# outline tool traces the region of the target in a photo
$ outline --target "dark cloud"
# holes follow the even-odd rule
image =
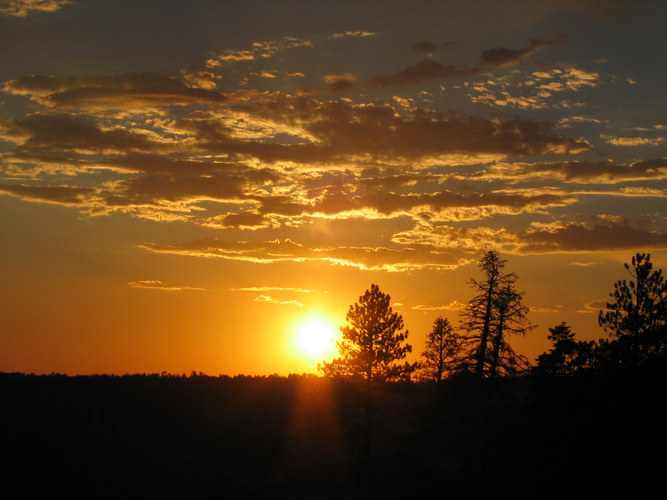
[[[243,164],[201,159],[195,160],[181,159],[164,155],[164,156],[142,154],[116,157],[112,157],[99,164],[117,170],[125,170],[129,172],[146,173],[156,178],[157,182],[182,182],[187,185],[190,181],[197,183],[197,179],[205,180],[209,179],[212,185],[228,183],[237,186],[263,185],[277,182],[282,179],[282,175],[275,170],[265,167],[255,168]]]
[[[519,244],[518,250],[522,253],[591,251],[649,248],[667,248],[667,234],[647,231],[620,224],[603,225],[599,224],[591,227],[576,223],[569,223],[562,227],[517,233]]]
[[[458,67],[453,65],[445,65],[429,58],[424,58],[415,65],[411,66],[392,74],[386,75],[377,75],[371,78],[368,82],[371,86],[385,87],[391,85],[405,85],[423,82],[441,78],[460,77],[472,76],[480,72],[479,68]]]
[[[135,107],[181,105],[200,103],[222,103],[228,99],[227,94],[208,88],[199,88],[194,85],[203,79],[187,78],[180,74],[166,75],[146,72],[144,73],[129,73],[118,75],[97,75],[82,77],[61,77],[37,75],[22,77],[6,82],[3,89],[8,93],[28,96],[41,104],[55,108],[104,109],[126,110]]]
[[[193,161],[168,161],[160,162],[158,157],[148,157],[134,157],[128,164],[149,172],[148,175],[121,180],[115,183],[112,189],[100,191],[100,196],[108,206],[114,207],[139,204],[144,205],[160,205],[162,201],[183,201],[193,203],[200,200],[227,201],[247,199],[246,188],[257,187],[276,181],[279,177],[277,173],[265,168],[260,169],[224,164],[209,164]]]
[[[283,127],[300,127],[303,131],[302,142],[286,142],[247,140],[235,137],[230,129],[218,120],[193,118],[178,120],[175,125],[193,138],[192,147],[211,153],[255,157],[265,162],[294,161],[305,163],[324,162],[359,155],[372,155],[377,158],[417,158],[461,153],[511,155],[532,155],[550,152],[563,153],[575,153],[591,149],[586,141],[560,136],[552,123],[518,119],[494,120],[463,115],[444,114],[416,108],[409,116],[400,116],[391,105],[358,105],[345,101],[320,101],[303,95],[296,98],[273,94],[260,96],[232,108],[256,119],[265,119]]]
[[[371,153],[380,157],[414,157],[438,155],[452,153],[495,153],[505,155],[528,155],[552,152],[577,152],[591,148],[585,141],[566,138],[557,133],[552,124],[519,119],[503,121],[460,115],[448,115],[417,109],[408,118],[397,115],[391,106],[372,106],[354,107],[342,102],[337,114],[323,114],[306,127],[309,131],[330,149],[338,153],[358,154]]]
[[[160,147],[145,135],[122,128],[103,130],[98,123],[83,118],[66,115],[58,115],[37,113],[21,119],[10,119],[1,124],[3,135],[9,139],[18,142],[17,151],[73,151],[104,152],[153,151]]]
[[[554,45],[563,39],[559,36],[552,40],[532,39],[527,47],[517,50],[500,47],[485,49],[480,56],[480,64],[471,67],[465,66],[445,65],[427,57],[416,64],[391,74],[374,76],[367,81],[367,85],[383,87],[391,85],[408,85],[437,79],[457,77],[468,77],[488,72],[489,70],[518,64],[521,59],[543,48]],[[413,49],[419,52],[432,53],[438,46],[429,42],[418,42],[413,45]]]
[[[221,225],[225,227],[256,227],[263,226],[266,221],[264,215],[254,212],[244,212],[242,213],[231,213],[226,215],[222,218]]]
[[[146,88],[168,88],[174,90],[186,88],[185,84],[175,75],[143,72],[139,73],[127,73],[115,75],[95,75],[76,77],[60,77],[45,75],[35,75],[25,76],[10,80],[4,85],[4,90],[13,94],[42,96],[54,94],[76,89],[87,88],[127,89]]]
[[[432,182],[442,180],[441,176],[425,173],[403,174],[392,174],[392,171],[383,171],[376,168],[364,170],[359,176],[349,172],[328,173],[315,177],[308,177],[302,181],[302,185],[307,189],[306,196],[311,199],[323,196],[331,191],[340,190],[351,193],[361,189],[365,192],[391,190],[426,184]]]
[[[180,175],[176,176],[162,175],[151,175],[147,176],[119,181],[118,188],[111,192],[107,200],[115,205],[122,204],[149,204],[163,200],[174,201],[200,199],[222,200],[232,198],[241,198],[244,178],[236,176],[219,176],[211,177]]]
[[[345,92],[349,90],[355,86],[357,80],[351,79],[340,78],[332,81],[328,85],[328,89],[332,92]]]
[[[550,40],[536,39],[532,39],[527,47],[517,50],[500,47],[487,49],[481,54],[480,58],[483,65],[494,67],[503,67],[518,64],[521,58],[529,55],[542,48],[548,47],[556,44],[557,42]]]
[[[203,209],[205,200],[234,204],[225,208],[223,214],[191,214],[187,217],[217,227],[257,228],[270,226],[269,216],[298,217],[320,214],[329,216],[352,211],[371,210],[387,216],[420,207],[435,211],[456,207],[505,207],[514,212],[533,206],[553,206],[570,202],[568,197],[557,195],[511,195],[507,194],[463,195],[445,190],[423,193],[426,183],[440,181],[437,176],[399,173],[401,169],[368,171],[362,177],[352,172],[318,184],[313,176],[288,172],[276,162],[294,162],[318,172],[337,162],[367,165],[371,162],[415,163],[418,172],[420,160],[439,161],[449,155],[507,157],[548,153],[576,153],[590,148],[587,142],[561,136],[550,123],[516,119],[496,120],[415,109],[410,115],[399,115],[392,106],[379,104],[355,104],[350,101],[322,101],[311,97],[249,93],[226,108],[223,120],[217,113],[193,112],[182,118],[159,119],[138,131],[117,119],[84,117],[68,114],[37,113],[2,123],[4,136],[17,143],[15,151],[4,156],[12,177],[25,179],[43,172],[65,173],[73,178],[107,169],[114,179],[68,201],[98,213],[152,206],[151,218],[156,218],[156,210],[190,212]],[[244,135],[234,128],[234,120],[242,121],[246,127],[266,127],[267,132]],[[43,87],[53,84],[50,80],[38,84]],[[253,203],[251,211],[242,204]],[[35,193],[30,199],[41,200]],[[657,169],[647,165],[643,170]]]
[[[432,53],[438,49],[438,45],[427,41],[419,41],[412,44],[412,49],[417,52],[424,53]]]
[[[38,201],[66,205],[80,205],[86,202],[87,197],[93,194],[95,190],[92,188],[87,188],[64,186],[40,186],[0,184],[0,192],[12,195],[27,200]]]
[[[566,182],[589,183],[612,183],[648,179],[662,179],[667,178],[667,159],[650,159],[628,164],[617,164],[606,161],[602,162],[578,161],[544,163],[544,162],[512,164],[498,164],[492,167],[483,175],[488,176],[497,175],[506,180],[526,180],[536,178],[550,178],[561,179]]]
[[[259,211],[264,214],[273,214],[289,216],[295,216],[319,213],[331,215],[349,211],[357,211],[367,209],[374,210],[385,215],[389,215],[402,211],[408,211],[418,207],[424,207],[433,211],[438,211],[449,208],[503,207],[518,210],[531,206],[553,206],[564,205],[572,202],[573,197],[569,195],[543,194],[537,195],[501,194],[497,193],[464,195],[448,191],[419,194],[398,194],[390,192],[378,191],[362,194],[356,194],[340,188],[323,189],[321,197],[309,203],[298,202],[287,196],[256,198],[262,205]]]
[[[151,107],[175,105],[184,105],[202,103],[221,103],[227,101],[228,96],[222,92],[196,88],[182,88],[175,90],[167,88],[147,88],[125,89],[93,88],[81,88],[50,95],[48,99],[51,105],[56,108],[105,109],[121,110],[136,107]]]

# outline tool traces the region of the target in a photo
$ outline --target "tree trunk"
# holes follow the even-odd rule
[[[503,331],[504,325],[505,311],[501,311],[498,324],[496,336],[493,343],[493,349],[491,367],[490,365],[489,379],[494,379],[499,360],[499,354],[502,343]]]
[[[490,326],[492,308],[492,304],[494,288],[494,283],[492,280],[489,284],[489,290],[487,294],[486,304],[486,308],[483,327],[480,338],[480,343],[477,354],[477,362],[475,371],[478,376],[483,377],[484,364],[486,359],[486,348],[488,341]]]

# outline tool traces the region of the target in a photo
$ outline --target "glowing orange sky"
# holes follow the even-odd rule
[[[596,314],[635,251],[649,251],[657,268],[667,263],[665,96],[663,2],[514,2],[393,2],[389,5],[359,2],[171,2],[167,5],[114,2],[7,2],[0,4],[0,82],[0,247],[2,267],[0,371],[88,373],[182,372],[280,374],[315,370],[316,361],[293,349],[298,323],[315,312],[343,325],[347,308],[374,282],[393,297],[395,309],[403,314],[416,360],[435,317],[444,314],[455,324],[459,307],[473,295],[466,282],[478,276],[476,264],[484,249],[496,248],[518,276],[536,331],[510,343],[532,359],[547,348],[546,329],[567,320],[582,339],[600,338]]]

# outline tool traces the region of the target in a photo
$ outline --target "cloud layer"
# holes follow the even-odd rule
[[[249,46],[214,51],[197,66],[162,73],[149,71],[69,76],[19,75],[2,83],[5,94],[30,103],[23,113],[1,119],[0,136],[7,146],[0,157],[0,193],[27,201],[69,206],[91,217],[114,213],[164,223],[180,221],[217,233],[219,237],[169,245],[142,242],[146,251],[263,263],[315,261],[370,270],[405,271],[422,268],[451,269],[469,261],[483,248],[494,247],[517,253],[572,252],[667,247],[665,217],[653,211],[638,212],[619,221],[608,203],[599,202],[597,219],[582,222],[590,198],[626,197],[636,200],[664,200],[666,192],[667,162],[661,150],[663,124],[655,124],[642,135],[631,130],[615,130],[578,99],[579,94],[615,82],[598,67],[583,67],[574,62],[534,60],[538,52],[544,57],[571,42],[565,37],[552,35],[516,42],[511,49],[499,44],[473,50],[464,42],[415,41],[404,49],[413,62],[384,71],[321,67],[287,65],[284,54],[307,56],[320,50],[377,43],[379,34],[360,30],[315,37],[291,37],[253,42]],[[11,2],[4,13],[19,16],[37,9],[55,11],[67,2]],[[131,282],[137,288],[176,289],[152,280]],[[339,229],[326,239],[318,239],[315,229],[326,224]],[[350,227],[365,227],[354,244],[344,238]],[[467,103],[454,112],[449,104],[453,98]],[[638,152],[631,157],[611,155],[620,149]],[[324,81],[324,89],[310,84]]]

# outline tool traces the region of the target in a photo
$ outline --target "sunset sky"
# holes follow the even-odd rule
[[[635,251],[650,252],[656,267],[667,268],[667,70],[666,3],[662,1],[509,0],[505,1],[241,1],[0,0],[0,370],[42,373],[139,373],[280,374],[312,372],[323,357],[298,344],[303,324],[316,321],[337,329],[351,304],[374,282],[391,295],[395,310],[403,315],[416,360],[436,316],[443,315],[456,324],[459,307],[474,295],[467,281],[479,277],[477,263],[484,250],[497,249],[517,276],[536,330],[509,343],[531,359],[548,349],[547,329],[566,320],[581,339],[601,338],[596,315]]]

